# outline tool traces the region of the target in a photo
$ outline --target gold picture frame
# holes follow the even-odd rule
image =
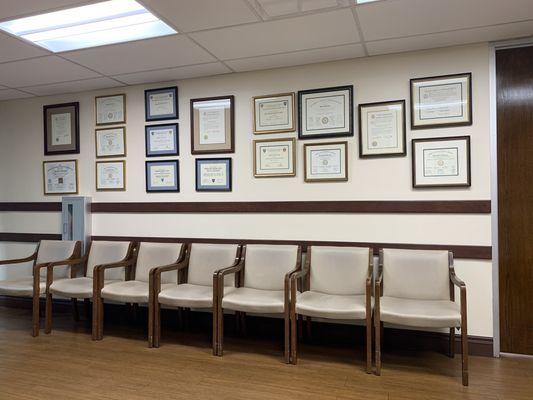
[[[253,133],[257,135],[266,134],[273,134],[291,132],[295,132],[296,128],[296,107],[295,99],[296,97],[294,92],[293,92],[267,95],[257,96],[252,97],[253,117]],[[270,104],[269,111],[272,120],[277,120],[277,124],[271,123],[270,125],[261,123],[261,110],[266,104]],[[287,108],[286,112],[283,112],[283,107],[286,106]],[[286,118],[286,122],[284,124],[284,118]],[[274,127],[278,125],[278,129]],[[261,129],[262,124],[264,129]]]

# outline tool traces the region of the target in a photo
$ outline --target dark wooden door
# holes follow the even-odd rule
[[[500,344],[502,352],[526,354],[533,354],[533,46],[500,50],[496,52],[497,101],[499,228],[499,258]]]

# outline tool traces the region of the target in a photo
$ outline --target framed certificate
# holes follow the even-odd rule
[[[290,132],[295,131],[295,93],[286,93],[280,94],[253,97],[254,134],[264,134]]]
[[[96,161],[96,191],[123,191],[127,188],[125,183],[126,177],[125,161]]]
[[[125,106],[126,98],[126,94],[116,94],[118,95],[104,96],[99,96],[95,97],[96,123],[97,126],[122,124],[126,122],[126,111]]]
[[[232,158],[203,158],[201,159],[196,159],[196,191],[232,191]]]
[[[299,139],[327,138],[329,137],[353,136],[353,85],[301,91],[298,92],[299,135]]]
[[[179,192],[179,160],[165,160],[163,161],[146,161],[146,192]]]
[[[68,103],[52,105],[47,105],[43,107],[44,134],[44,155],[73,154],[80,154],[79,135],[79,102],[73,103]]]
[[[121,157],[126,157],[126,136],[125,127],[117,127],[119,128],[95,129],[96,158]]]
[[[406,130],[405,107],[405,100],[361,104],[359,106],[359,155],[361,158],[372,157],[395,156],[406,156]]]
[[[77,160],[63,160],[59,161],[47,161],[43,162],[43,179],[44,195],[55,195],[78,194],[78,173]]]
[[[162,88],[145,90],[145,117],[146,121],[151,121],[175,119],[178,119],[178,105],[177,101],[178,95],[178,89],[175,85],[174,87]]]
[[[414,188],[435,187],[471,187],[470,157],[470,136],[460,136],[458,137],[451,137],[420,139],[416,139],[412,140],[412,175]]]
[[[195,99],[191,99],[190,103],[191,113],[191,154],[197,154],[224,153],[234,153],[234,96],[221,96],[217,97]]]
[[[472,123],[472,88],[471,73],[462,73],[464,74],[449,75],[415,79],[411,79],[411,129],[422,129],[471,125]]]
[[[347,148],[348,144],[346,141],[340,142],[304,144],[304,160],[305,182],[323,182],[348,181],[348,172],[347,168],[348,162],[348,157]]]
[[[296,155],[295,150],[296,143],[294,138],[290,139],[278,139],[254,140],[254,176],[258,178],[263,177],[291,177],[296,175],[295,170]]]
[[[178,124],[163,124],[161,125],[153,125],[145,126],[146,157],[169,156],[175,156],[179,155],[178,128]]]

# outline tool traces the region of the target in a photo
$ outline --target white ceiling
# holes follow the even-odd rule
[[[355,0],[138,0],[178,31],[178,35],[55,54],[0,32],[0,100],[92,90],[118,86],[165,81],[244,71],[281,67],[479,42],[509,39],[533,35],[533,0],[384,0],[355,6]],[[0,21],[63,8],[96,2],[100,0],[6,0],[0,2]]]

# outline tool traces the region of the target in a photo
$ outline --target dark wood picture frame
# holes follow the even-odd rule
[[[178,119],[179,117],[178,86],[172,86],[170,87],[158,88],[148,89],[144,91],[145,95],[144,94],[145,110],[145,122],[157,121]],[[148,97],[151,93],[166,92],[170,92],[171,90],[174,94],[174,113],[160,116],[153,117],[149,116],[149,104]]]
[[[304,168],[304,182],[309,183],[315,183],[340,182],[344,182],[348,181],[349,177],[348,158],[348,141],[337,141],[335,142],[325,142],[309,143],[305,143],[303,148]],[[307,149],[311,147],[327,146],[330,145],[344,145],[344,157],[345,177],[339,178],[325,178],[323,179],[309,178],[307,174],[307,167],[308,163],[307,156]]]
[[[180,167],[178,159],[171,159],[167,160],[145,160],[145,188],[147,193],[170,193],[168,192],[176,193],[180,192]],[[149,168],[151,165],[164,164],[170,164],[170,163],[174,164],[175,168],[176,189],[151,189],[150,186]]]
[[[367,103],[363,103],[358,105],[358,137],[359,141],[358,145],[359,151],[359,158],[366,158],[405,157],[407,153],[407,136],[406,131],[407,127],[406,122],[406,101],[402,99],[403,100],[394,100],[388,101]],[[389,105],[391,104],[400,104],[402,107],[402,125],[403,133],[402,137],[403,143],[403,151],[400,153],[393,153],[371,154],[363,154],[363,142],[362,137],[363,133],[362,124],[362,111],[364,107],[383,106]]]
[[[70,102],[72,103],[67,103],[48,105],[43,106],[44,143],[44,155],[46,156],[51,155],[80,154],[80,138],[79,107],[79,102]],[[53,144],[49,143],[48,136],[52,134],[51,129],[48,125],[48,116],[51,111],[55,109],[65,109],[68,108],[73,108],[74,116],[73,121],[71,118],[71,123],[74,127],[74,133],[71,130],[73,146],[71,149],[66,149],[52,150]]]
[[[179,123],[171,123],[169,124],[165,124],[145,125],[145,155],[147,158],[158,157],[179,156],[179,150],[180,146],[179,141]],[[164,127],[165,126],[175,126],[175,143],[176,147],[175,151],[171,152],[159,152],[156,154],[148,152],[150,148],[149,137],[150,128]]]
[[[219,158],[195,158],[195,190],[198,192],[232,192],[232,157],[221,157]],[[211,189],[207,188],[200,188],[199,179],[199,167],[202,162],[212,162],[220,161],[227,162],[227,176],[228,188],[215,188]]]

